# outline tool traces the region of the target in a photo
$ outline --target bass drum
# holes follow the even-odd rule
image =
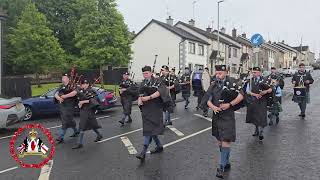
[[[208,72],[206,71],[193,71],[191,75],[191,85],[194,91],[200,91],[202,90],[207,91],[211,84],[211,78]]]

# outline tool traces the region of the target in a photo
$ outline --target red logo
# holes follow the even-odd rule
[[[18,129],[14,134],[10,142],[10,151],[11,155],[16,162],[22,167],[27,168],[40,168],[49,162],[48,161],[52,159],[55,152],[54,140],[49,130],[40,124],[28,124]],[[29,156],[38,157],[32,160],[40,163],[25,163],[24,158]],[[27,137],[24,137],[24,139],[19,138],[26,133],[28,133]],[[40,138],[41,134],[45,138]],[[30,161],[30,159],[27,160]]]

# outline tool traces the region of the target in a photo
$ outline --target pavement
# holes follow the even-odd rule
[[[21,180],[29,179],[72,180],[102,179],[125,180],[202,180],[215,179],[216,168],[220,157],[215,138],[211,134],[211,119],[203,117],[201,111],[195,111],[196,99],[192,97],[189,109],[184,110],[184,102],[179,102],[173,115],[173,126],[166,129],[165,133],[160,138],[165,148],[163,153],[154,155],[147,154],[145,164],[135,158],[135,153],[141,150],[143,141],[141,115],[137,106],[133,107],[132,116],[134,120],[133,123],[124,127],[120,127],[118,121],[121,117],[121,108],[117,107],[98,115],[99,122],[103,127],[101,131],[104,137],[102,142],[94,144],[95,134],[90,131],[86,132],[84,148],[79,150],[70,149],[77,143],[77,138],[69,138],[71,132],[67,132],[65,144],[56,145],[56,152],[49,166],[39,169],[20,168],[10,155],[9,146],[10,137],[18,127],[4,130],[0,130],[0,179]],[[320,71],[315,71],[314,76],[316,81],[311,90],[311,104],[308,104],[307,115],[306,119],[301,119],[297,116],[299,112],[298,106],[290,100],[290,94],[283,103],[284,110],[281,114],[279,125],[265,128],[265,140],[260,144],[256,138],[251,136],[254,130],[253,126],[245,123],[246,108],[236,111],[237,141],[232,145],[231,158],[232,168],[225,178],[231,180],[320,180],[320,174],[319,168],[320,164],[320,129],[319,112],[320,98],[317,94],[320,89],[319,81]],[[57,117],[53,116],[23,123],[18,126],[29,123],[40,123],[51,130],[52,135],[57,137],[61,123]],[[290,86],[286,85],[285,90],[292,91]],[[76,121],[79,122],[79,117],[75,117]],[[154,143],[150,148],[154,149]],[[290,81],[289,77],[286,81]]]

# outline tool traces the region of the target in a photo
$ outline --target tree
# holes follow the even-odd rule
[[[96,7],[93,9],[83,14],[79,22],[77,30],[75,35],[76,45],[80,50],[82,57],[80,63],[83,66],[89,68],[95,67],[99,67],[100,71],[100,75],[102,76],[102,70],[103,66],[108,65],[123,65],[127,64],[130,58],[131,54],[131,49],[130,44],[132,43],[130,34],[122,16],[116,9],[117,6],[114,0],[91,0],[91,7]],[[103,78],[101,81],[103,82]]]
[[[22,12],[21,16],[18,21],[16,28],[12,28],[12,34],[8,35],[9,42],[12,52],[10,56],[11,60],[14,65],[14,69],[18,69],[23,70],[24,73],[35,73],[38,84],[40,87],[39,74],[41,73],[48,72],[51,70],[65,65],[65,54],[63,50],[60,46],[57,39],[53,35],[53,31],[49,27],[45,16],[37,10],[36,6],[32,3],[28,3],[25,8]]]

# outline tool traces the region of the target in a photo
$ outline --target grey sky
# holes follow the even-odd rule
[[[299,46],[302,37],[303,44],[309,45],[312,51],[316,53],[316,57],[318,57],[320,46],[320,0],[226,0],[221,5],[220,22],[220,26],[225,26],[229,34],[234,26],[238,30],[238,34],[246,32],[248,37],[257,32],[262,34],[266,40],[277,41],[283,40],[292,46]],[[195,0],[117,0],[119,9],[124,16],[125,20],[131,31],[138,31],[152,19],[164,21],[167,17],[167,9],[169,9],[169,13],[174,19],[176,23],[179,20],[186,22],[193,17],[193,10],[192,2]],[[197,0],[195,7],[195,13],[196,27],[205,28],[213,22],[215,30],[217,27],[217,0]]]

